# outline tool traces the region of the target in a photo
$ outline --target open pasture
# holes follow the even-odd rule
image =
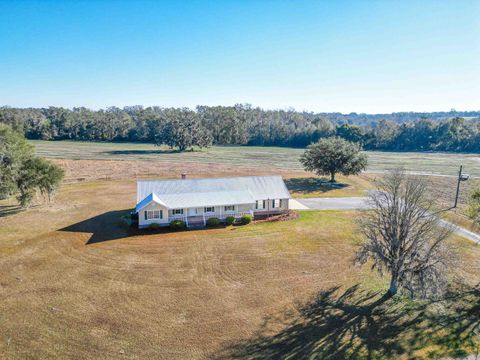
[[[192,152],[176,153],[164,147],[157,147],[152,144],[132,143],[113,143],[62,141],[30,141],[36,148],[37,154],[48,158],[68,159],[103,160],[141,160],[189,165],[202,164],[221,164],[226,166],[262,169],[277,169],[294,172],[302,171],[301,165],[298,160],[304,150],[300,149],[277,147],[233,146],[215,146],[211,148]],[[368,172],[381,172],[395,167],[402,166],[408,171],[429,174],[456,176],[460,164],[464,165],[465,171],[473,176],[480,177],[480,154],[439,153],[381,152],[380,152],[367,152],[369,159]]]

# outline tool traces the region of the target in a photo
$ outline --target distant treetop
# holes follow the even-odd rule
[[[358,143],[368,150],[419,151],[447,151],[480,152],[480,111],[465,112],[461,111],[423,113],[405,112],[386,114],[356,114],[299,112],[292,109],[280,110],[266,110],[246,104],[239,104],[232,106],[197,106],[195,110],[184,108],[145,107],[138,105],[121,108],[113,107],[94,111],[83,107],[68,109],[59,107],[39,108],[21,108],[0,107],[0,123],[6,123],[30,139],[59,140],[66,139],[92,141],[125,141],[163,143],[177,148],[188,147],[192,145],[208,146],[211,142],[215,145],[247,145],[305,147],[323,138],[336,136]],[[191,138],[187,136],[191,128],[195,135]]]

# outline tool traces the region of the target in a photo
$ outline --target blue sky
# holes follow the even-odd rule
[[[299,110],[380,113],[402,111],[480,110],[480,1],[332,1],[268,1],[264,0],[184,1],[0,1],[0,105],[21,106],[85,106],[93,108],[141,104],[166,106],[225,105],[248,103],[266,108],[295,108]]]

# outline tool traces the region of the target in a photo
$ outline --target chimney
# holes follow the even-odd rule
[[[186,179],[187,175],[186,173],[182,173],[181,175],[181,179],[183,180]]]

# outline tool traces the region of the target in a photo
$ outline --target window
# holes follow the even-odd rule
[[[235,206],[233,205],[229,205],[231,206],[225,206],[225,211],[235,211]]]
[[[182,215],[183,213],[183,209],[174,209],[173,211],[172,209],[172,214],[175,215]]]
[[[262,208],[265,209],[266,207],[266,200],[263,200],[263,204]]]
[[[276,206],[276,201],[274,198],[272,201],[272,208],[275,208]]]
[[[163,211],[161,210],[148,210],[146,211],[145,212],[145,220],[158,219],[163,219]]]
[[[204,210],[205,213],[213,213],[215,211],[214,208],[215,207],[205,207]]]

